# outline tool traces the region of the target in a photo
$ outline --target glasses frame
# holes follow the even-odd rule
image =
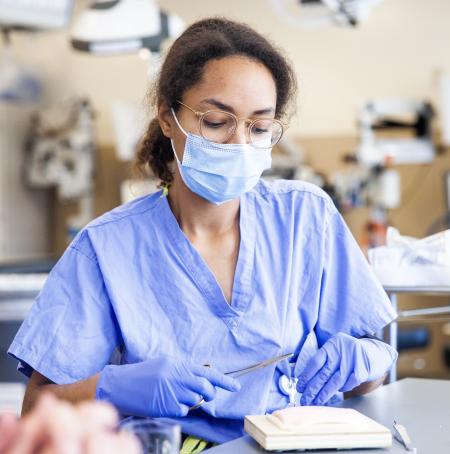
[[[193,113],[198,117],[198,128],[202,137],[206,140],[211,140],[204,136],[202,129],[203,117],[209,113],[213,112],[217,112],[224,113],[232,117],[235,122],[235,126],[231,133],[227,137],[222,143],[226,143],[229,139],[236,131],[240,121],[244,121],[247,126],[247,133],[250,145],[251,145],[255,148],[263,148],[254,146],[251,136],[251,129],[253,125],[259,121],[264,120],[270,120],[274,122],[279,124],[281,128],[281,133],[279,137],[275,143],[270,145],[271,147],[275,146],[280,140],[284,133],[285,128],[285,124],[281,121],[277,119],[273,118],[258,118],[254,119],[242,117],[243,118],[238,117],[234,114],[230,112],[225,111],[218,109],[212,109],[202,112],[196,110],[184,103],[178,100],[176,102],[185,107]]]

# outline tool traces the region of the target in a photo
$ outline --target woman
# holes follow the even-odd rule
[[[243,416],[284,408],[292,398],[280,382],[297,383],[302,405],[324,405],[344,391],[366,392],[379,385],[396,358],[396,352],[382,342],[364,337],[380,330],[395,317],[386,296],[328,196],[316,186],[296,181],[263,182],[259,177],[271,164],[271,149],[281,137],[289,105],[295,94],[295,77],[286,59],[263,37],[245,25],[218,18],[193,23],[173,44],[161,69],[156,88],[157,117],[152,120],[137,157],[140,168],[150,167],[163,183],[165,189],[115,209],[89,224],[76,238],[59,261],[9,350],[20,362],[20,367],[30,378],[23,408],[26,412],[42,389],[52,390],[58,397],[75,402],[85,399],[109,400],[123,414],[177,418],[184,432],[218,443],[243,435]],[[294,357],[236,379],[224,374],[288,352]],[[205,398],[200,408],[190,409]]]

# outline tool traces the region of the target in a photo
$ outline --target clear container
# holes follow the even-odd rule
[[[169,421],[162,421],[157,419],[133,417],[127,417],[119,423],[119,429],[128,431],[134,433],[139,440],[142,446],[144,454],[179,454],[181,439],[181,427],[176,423]]]

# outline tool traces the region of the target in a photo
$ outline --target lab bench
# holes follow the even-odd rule
[[[369,394],[346,400],[335,406],[355,409],[384,425],[392,431],[392,427],[394,420],[405,426],[419,454],[448,454],[450,443],[450,380],[441,380],[406,378],[381,387]],[[223,454],[227,453],[254,454],[268,452],[263,449],[249,436],[245,436],[205,451],[205,454]],[[392,448],[375,451],[385,454],[403,454],[407,452],[402,444],[393,438]],[[346,450],[340,449],[338,453],[367,454],[373,450]],[[316,450],[314,454],[329,453],[334,451],[326,450]]]
[[[395,311],[398,312],[398,318],[391,323],[388,328],[389,336],[389,342],[392,347],[397,349],[398,335],[398,319],[406,319],[411,317],[426,316],[445,314],[450,314],[450,305],[445,306],[433,307],[428,306],[421,308],[408,310],[398,311],[398,307],[397,294],[404,294],[426,295],[435,296],[450,296],[450,286],[385,286],[384,288],[388,295]],[[390,372],[389,377],[389,382],[392,383],[396,381],[397,377],[397,372],[396,367],[393,367]]]

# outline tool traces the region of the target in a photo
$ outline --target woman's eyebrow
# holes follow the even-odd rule
[[[235,112],[234,108],[215,99],[211,98],[208,98],[203,100],[199,103],[203,104],[207,104],[212,105],[218,108],[218,109],[230,112],[235,113]],[[259,109],[253,112],[253,115],[261,115],[265,114],[274,113],[275,111],[276,110],[272,107],[268,107],[263,109]]]

